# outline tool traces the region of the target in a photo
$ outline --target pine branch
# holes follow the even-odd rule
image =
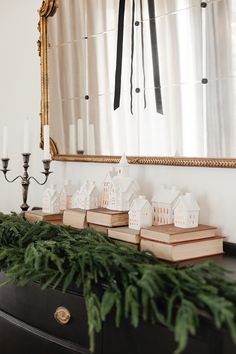
[[[90,349],[94,351],[95,335],[102,329],[102,322],[115,310],[116,325],[119,326],[124,317],[128,318],[133,326],[137,327],[141,319],[155,323],[162,323],[173,331],[178,345],[176,354],[180,353],[186,348],[189,336],[194,335],[198,328],[200,317],[204,311],[212,317],[214,325],[217,329],[227,325],[232,338],[236,342],[236,283],[227,276],[227,271],[211,262],[203,263],[192,266],[174,266],[158,260],[148,254],[115,244],[108,238],[91,229],[77,231],[68,227],[41,222],[33,225],[16,215],[5,215],[0,213],[0,269],[6,273],[6,281],[0,285],[5,286],[10,283],[23,286],[34,281],[40,281],[42,289],[61,286],[65,292],[72,283],[83,291],[87,310],[90,341]],[[107,284],[103,293],[99,297],[95,290],[98,283]]]

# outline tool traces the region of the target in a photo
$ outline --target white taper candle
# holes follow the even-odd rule
[[[3,128],[3,145],[2,158],[8,158],[8,128],[9,127],[5,126]]]
[[[44,125],[43,128],[44,145],[44,160],[51,160],[50,149],[50,140],[49,129],[49,125]]]
[[[83,151],[84,147],[83,146],[83,120],[81,119],[77,119],[77,145],[78,151]]]
[[[23,144],[23,153],[30,153],[30,127],[29,123],[30,123],[28,118],[24,120],[24,127]]]
[[[94,155],[95,155],[95,139],[94,124],[89,124],[89,154]]]
[[[207,55],[206,51],[207,47],[207,40],[206,23],[206,13],[207,9],[206,7],[202,7],[202,78],[207,78]]]
[[[76,152],[76,147],[75,130],[75,124],[70,124],[69,127],[69,153],[71,154],[75,154]]]

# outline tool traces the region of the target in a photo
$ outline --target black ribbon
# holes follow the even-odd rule
[[[148,0],[149,19],[150,31],[151,42],[152,54],[153,67],[154,85],[155,95],[156,109],[158,113],[163,114],[162,100],[160,83],[159,64],[158,50],[157,39],[156,25],[155,18],[156,17],[155,12],[155,7],[154,0]]]
[[[148,0],[149,21],[152,52],[153,72],[156,108],[157,112],[163,114],[162,101],[160,81],[159,66],[158,48],[157,41],[157,35],[155,17],[155,5],[154,0]],[[125,0],[120,0],[119,5],[118,25],[117,46],[116,64],[115,81],[114,109],[115,110],[120,106],[121,84],[122,67],[123,49],[124,26],[125,6]],[[130,109],[132,115],[133,113],[133,71],[134,49],[134,31],[135,9],[135,0],[132,0],[132,21],[131,44],[131,53],[130,76]],[[144,88],[144,108],[146,108],[146,90],[145,73],[144,40],[143,17],[143,7],[142,0],[140,0],[141,20],[141,35],[142,57],[143,78]]]
[[[143,7],[142,0],[140,0],[140,4],[141,22],[141,37],[142,55],[142,67],[143,81],[144,93],[143,91],[144,101],[144,108],[146,108],[146,86],[145,69],[145,64],[144,47],[144,34],[143,17]]]
[[[114,106],[114,110],[115,110],[120,106],[120,102],[121,82],[122,67],[123,47],[123,39],[124,25],[125,5],[125,0],[120,0],[119,6],[118,25],[117,46],[116,66],[115,79],[115,87]]]
[[[133,0],[132,7],[132,24],[131,41],[131,62],[130,79],[130,109],[132,115],[133,113],[133,67],[134,49],[134,26],[135,8],[135,0]]]

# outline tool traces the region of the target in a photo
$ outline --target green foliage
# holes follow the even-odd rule
[[[186,347],[188,339],[189,334],[193,335],[196,334],[196,329],[198,325],[198,318],[197,309],[195,305],[191,302],[185,299],[182,299],[177,311],[175,327],[175,337],[178,342],[179,342],[179,346],[175,352],[175,354],[179,354]]]
[[[151,255],[136,251],[127,247],[114,244],[111,240],[91,229],[76,231],[69,228],[42,222],[33,225],[16,215],[8,215],[0,214],[0,269],[6,273],[7,279],[3,286],[10,282],[22,286],[35,281],[40,281],[43,290],[49,287],[57,288],[59,285],[65,292],[72,283],[83,291],[87,309],[90,340],[90,349],[94,350],[95,334],[101,331],[102,323],[110,313],[114,313],[117,327],[123,318],[129,319],[134,328],[139,325],[140,319],[154,323],[160,323],[168,327],[173,332],[178,345],[175,353],[179,354],[185,349],[190,335],[194,335],[198,328],[200,318],[204,313],[211,317],[217,329],[226,326],[236,344],[236,283],[228,278],[225,270],[213,263],[200,263],[194,266],[175,266],[157,260]],[[98,293],[98,284],[103,284],[103,294]]]

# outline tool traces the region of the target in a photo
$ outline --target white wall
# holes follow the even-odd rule
[[[40,6],[42,0],[0,0],[0,41],[1,45],[0,66],[0,133],[4,124],[8,124],[11,136],[11,144],[9,148],[11,175],[22,172],[22,161],[21,157],[23,132],[22,125],[25,118],[29,115],[32,125],[32,147],[31,172],[35,177],[40,177],[42,153],[39,149],[39,122],[40,100],[40,68],[36,42],[38,38],[37,26],[38,18],[37,10]],[[184,191],[192,191],[198,199],[201,208],[200,217],[200,222],[219,226],[222,234],[228,237],[229,241],[236,242],[236,169],[221,169],[153,166],[133,166],[131,168],[131,173],[138,181],[144,194],[151,197],[161,184],[175,184]],[[105,164],[70,163],[52,162],[52,168],[54,173],[49,180],[61,186],[65,178],[70,178],[77,184],[87,178],[92,178],[101,186],[105,173],[110,166]],[[18,181],[11,185],[5,182],[0,174],[0,210],[6,212],[12,210],[19,211],[19,206],[21,202],[21,188]],[[43,188],[32,182],[29,194],[29,202],[31,206],[40,205],[41,201],[41,195]]]
[[[37,43],[39,35],[37,28],[38,18],[38,10],[41,4],[41,0],[0,0],[0,41],[1,45],[0,49],[1,53],[0,58],[0,155],[2,152],[2,129],[3,125],[7,124],[9,128],[9,144],[10,170],[9,177],[22,173],[22,158],[21,154],[23,149],[23,123],[25,118],[30,117],[31,129],[32,155],[30,165],[30,171],[35,177],[42,178],[44,177],[39,175],[43,168],[41,160],[42,154],[39,148],[39,131],[40,123],[39,119],[40,105],[40,63],[38,54]],[[6,212],[14,210],[18,212],[21,202],[21,189],[20,180],[10,184],[4,181],[3,176],[0,175],[0,210]],[[43,188],[32,182],[30,187],[29,200],[30,205],[39,205]]]

